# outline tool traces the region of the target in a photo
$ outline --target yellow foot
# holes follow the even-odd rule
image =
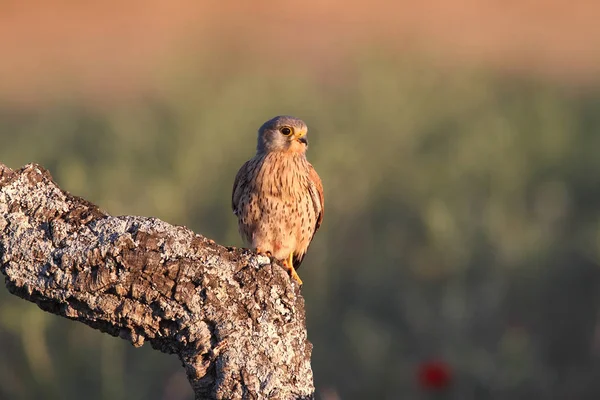
[[[302,286],[303,284],[302,280],[301,280],[293,266],[292,259],[293,255],[290,255],[289,259],[283,261],[283,265],[286,270],[290,275],[292,279],[293,279],[297,282],[299,286]]]
[[[257,247],[255,250],[257,254],[262,255],[264,255],[268,257],[272,257],[272,255],[270,251],[264,251],[261,249]]]
[[[303,284],[302,280],[301,279],[293,267],[292,266],[292,270],[291,277],[299,284],[297,285],[302,286]]]

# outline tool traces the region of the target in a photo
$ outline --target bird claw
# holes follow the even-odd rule
[[[299,286],[300,286],[304,285],[301,279],[293,267],[289,265],[287,261],[283,261],[283,266],[286,270],[290,276]]]
[[[272,257],[272,253],[269,251],[263,251],[262,249],[258,248],[255,249],[255,250],[258,255],[266,256],[270,258]]]
[[[301,286],[303,285],[303,283],[301,279],[294,269],[292,269],[292,271],[291,278],[295,280],[298,285]]]

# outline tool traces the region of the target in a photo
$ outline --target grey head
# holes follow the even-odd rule
[[[304,153],[308,145],[307,136],[307,125],[300,119],[290,116],[277,116],[265,122],[259,129],[258,132],[257,153],[282,152],[299,152]]]

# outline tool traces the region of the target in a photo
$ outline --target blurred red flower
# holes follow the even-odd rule
[[[442,390],[448,387],[452,379],[451,368],[446,362],[439,360],[432,360],[420,364],[418,368],[418,380],[421,387],[426,390],[435,390],[437,391]]]

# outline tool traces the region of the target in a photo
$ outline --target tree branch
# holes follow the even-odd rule
[[[268,259],[246,250],[222,247],[184,227],[170,225],[158,219],[133,216],[111,217],[94,205],[60,189],[46,170],[32,163],[15,172],[0,163],[0,270],[6,277],[6,285],[11,293],[35,303],[43,310],[82,322],[96,329],[131,341],[134,346],[141,346],[147,340],[159,351],[177,354],[182,362],[197,399],[311,399],[314,391],[310,359],[312,345],[307,341],[303,299],[283,269]]]

